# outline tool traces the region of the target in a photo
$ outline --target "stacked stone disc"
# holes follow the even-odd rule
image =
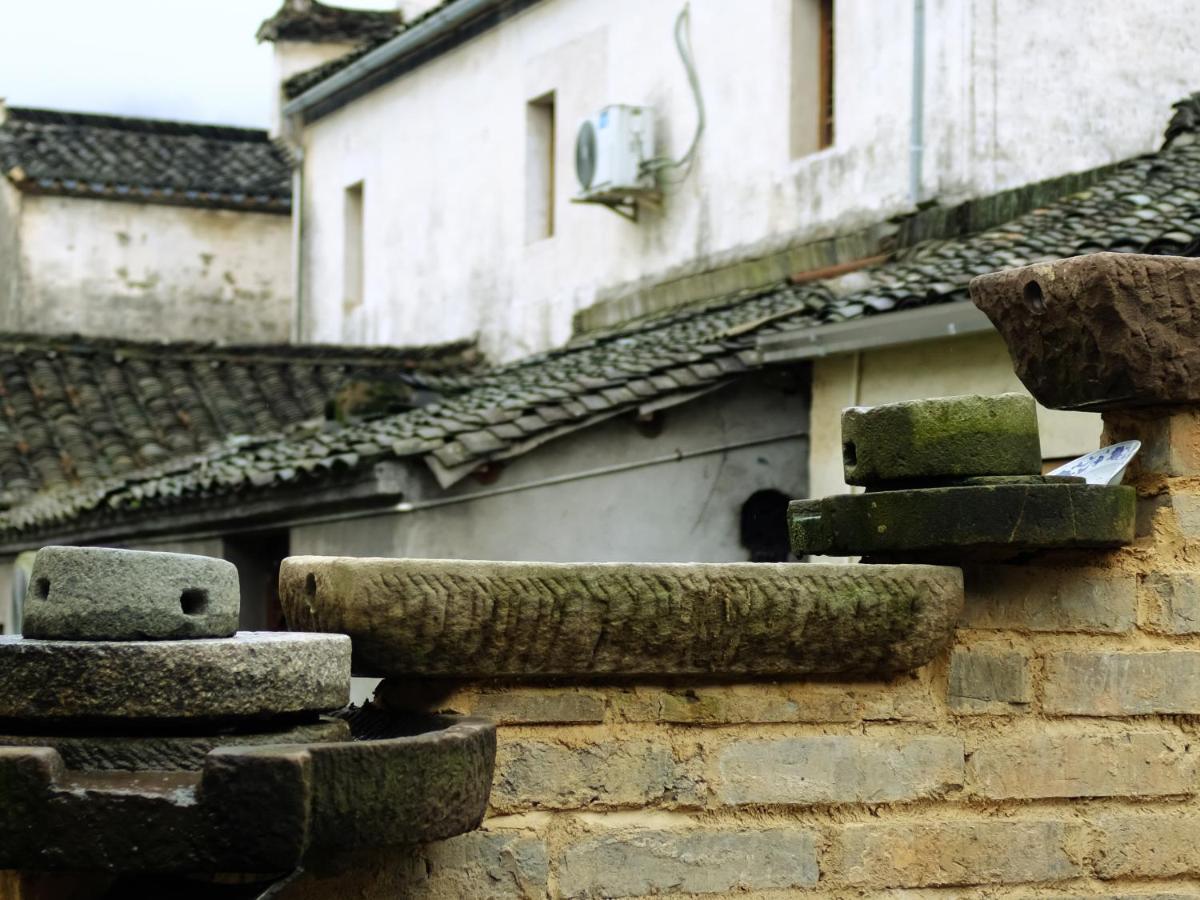
[[[291,868],[311,847],[344,848],[443,838],[475,826],[483,815],[490,781],[495,734],[479,721],[378,722],[367,711],[345,711],[350,689],[350,638],[340,634],[236,632],[240,602],[237,570],[226,561],[195,556],[93,548],[49,547],[37,553],[25,608],[24,635],[0,638],[0,868],[150,871],[268,871]],[[462,756],[456,778],[426,776],[431,756],[442,752]]]
[[[1133,539],[1135,492],[1129,487],[1085,484],[1082,478],[1041,476],[1041,454],[1035,403],[1025,395],[1005,394],[991,397],[973,395],[896,403],[872,408],[849,408],[842,413],[842,435],[845,482],[866,488],[864,493],[792,502],[788,510],[792,545],[795,554],[878,556],[927,552],[954,559],[964,551],[1001,554],[1053,548],[1118,546]]]

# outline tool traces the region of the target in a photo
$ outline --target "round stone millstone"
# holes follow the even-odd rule
[[[294,869],[307,854],[385,846],[407,846],[445,839],[478,827],[484,816],[493,779],[496,748],[495,726],[483,719],[440,716],[426,718],[414,731],[406,720],[394,732],[373,723],[365,736],[356,717],[347,720],[355,740],[239,747],[235,736],[206,755],[199,771],[73,771],[64,766],[64,755],[52,747],[0,747],[0,869],[135,872],[285,872]]]
[[[43,640],[0,635],[0,718],[47,721],[178,720],[265,717],[338,709],[349,702],[351,639],[341,634],[302,634],[270,632],[241,632],[230,638],[205,640],[96,642]]]
[[[132,734],[79,735],[75,734],[36,734],[24,735],[0,734],[0,747],[48,747],[58,751],[68,769],[78,771],[199,771],[207,753],[218,747],[321,743],[351,740],[349,723],[341,719],[322,717],[319,721],[304,723],[280,730],[176,735]]]
[[[1103,548],[1131,543],[1135,537],[1136,492],[1132,487],[1046,481],[884,491],[791,501],[788,514],[792,551],[797,555],[871,555],[938,552],[954,556],[974,552],[1009,554],[1042,549]]]
[[[236,568],[225,560],[193,555],[87,547],[50,546],[40,549],[36,556],[24,608],[23,633],[28,638],[55,640],[109,641],[166,640],[231,637],[237,630],[241,592]]]

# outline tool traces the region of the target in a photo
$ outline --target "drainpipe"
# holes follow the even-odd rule
[[[293,308],[291,328],[291,339],[293,343],[302,343],[304,338],[304,303],[303,244],[304,176],[304,165],[305,159],[304,146],[300,136],[302,126],[297,116],[287,116],[284,121],[281,136],[288,149],[293,161],[291,218],[292,232],[291,239]]]
[[[925,0],[914,0],[913,13],[913,38],[912,95],[912,113],[910,139],[909,194],[910,202],[915,206],[922,201],[921,183],[923,163],[924,75],[925,53]]]

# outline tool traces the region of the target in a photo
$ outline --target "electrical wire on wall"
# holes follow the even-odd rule
[[[666,157],[655,157],[642,163],[641,170],[643,174],[654,173],[658,182],[666,184],[679,184],[688,176],[695,158],[698,146],[706,125],[706,118],[703,98],[695,66],[690,34],[690,4],[685,3],[676,20],[674,34],[677,49],[684,66],[697,109],[697,125],[689,147],[677,160]],[[676,178],[666,178],[665,173],[671,171],[682,172]]]

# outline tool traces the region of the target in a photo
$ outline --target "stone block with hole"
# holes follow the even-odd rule
[[[1037,476],[1041,470],[1041,453],[1034,400],[1026,395],[1011,393],[994,396],[971,395],[894,403],[869,408],[853,407],[842,412],[842,441],[845,479],[848,484],[874,486],[981,476]]]
[[[45,547],[38,552],[31,575],[31,587],[26,601],[23,632],[26,637],[51,640],[115,641],[226,638],[237,632],[240,593],[237,569],[228,561],[206,557],[156,552],[84,547]]]

